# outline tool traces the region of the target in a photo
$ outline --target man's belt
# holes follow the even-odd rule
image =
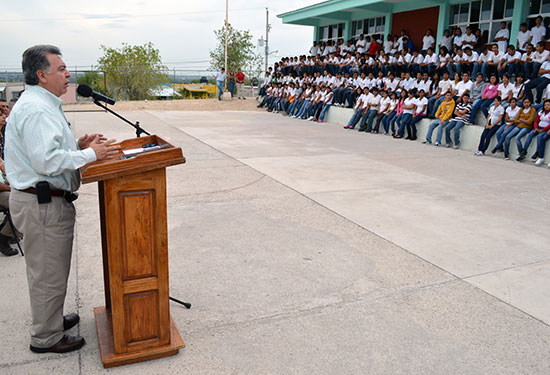
[[[54,189],[50,189],[51,195],[52,196],[61,197],[65,199],[66,201],[70,203],[74,201],[78,198],[78,194],[70,192],[63,190]],[[20,191],[28,193],[37,195],[37,189],[33,187],[29,187],[29,188],[21,190]]]
[[[67,197],[73,193],[67,191],[54,189],[50,189],[51,193],[52,196],[61,197]],[[28,188],[23,190],[20,190],[20,191],[37,195],[37,191],[35,188],[31,187]]]

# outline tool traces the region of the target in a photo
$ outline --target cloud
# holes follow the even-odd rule
[[[209,51],[217,45],[213,31],[223,26],[225,15],[225,1],[219,0],[182,1],[178,0],[162,0],[134,2],[130,0],[96,0],[92,2],[81,0],[48,0],[47,4],[39,0],[13,1],[3,14],[3,21],[10,21],[3,35],[5,41],[0,59],[0,68],[21,66],[21,52],[29,46],[41,43],[56,44],[61,48],[69,66],[97,64],[97,60],[101,53],[100,45],[118,48],[123,42],[142,45],[150,41],[158,48],[164,61],[170,62],[169,66],[184,69],[188,66],[195,68],[196,64],[191,65],[184,62],[191,60],[209,61]],[[307,0],[279,0],[275,2],[268,0],[230,0],[230,23],[239,30],[249,30],[252,34],[254,43],[265,34],[265,7],[269,7],[272,30],[270,34],[270,49],[294,55],[306,52],[312,39],[312,28],[284,25],[275,15],[321,1]],[[209,63],[201,63],[205,69]]]

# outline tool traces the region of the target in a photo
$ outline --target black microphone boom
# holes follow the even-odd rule
[[[108,104],[113,105],[115,104],[115,100],[95,91],[89,86],[85,84],[82,84],[77,87],[77,91],[78,95],[85,97],[91,97],[95,100],[104,102]]]
[[[114,100],[108,97],[98,93],[94,92],[90,86],[82,84],[77,87],[77,92],[80,96],[87,97],[92,97],[94,104],[102,108],[108,112],[114,115],[123,121],[135,128],[136,132],[136,136],[139,138],[141,134],[151,135],[147,131],[140,127],[139,122],[133,123],[127,119],[112,110],[105,105],[99,102],[103,101],[108,104],[115,104]]]

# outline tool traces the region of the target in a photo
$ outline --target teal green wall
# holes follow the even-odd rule
[[[380,0],[334,0],[323,2],[293,11],[277,15],[286,23],[314,26],[314,37],[317,41],[319,37],[318,27],[341,23],[346,23],[344,36],[347,41],[351,36],[351,21],[382,16],[386,16],[385,29],[385,36],[391,31],[392,14],[419,9],[440,6],[436,39],[438,44],[444,29],[448,28],[450,9],[450,4],[456,4],[466,2],[462,0],[408,0],[397,3],[385,3]],[[525,21],[528,4],[528,0],[515,0],[514,12],[511,25],[510,42],[515,45],[520,24]],[[345,9],[363,9],[352,12],[346,12]]]

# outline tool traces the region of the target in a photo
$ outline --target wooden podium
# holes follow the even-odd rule
[[[177,354],[184,343],[171,317],[169,307],[169,281],[167,223],[166,178],[165,167],[186,162],[181,150],[155,135],[127,140],[120,143],[122,150],[136,149],[148,144],[159,144],[163,149],[141,153],[129,159],[121,159],[122,152],[115,159],[91,163],[82,169],[82,183],[98,182],[105,296],[105,305],[94,309],[101,360],[105,368]]]

